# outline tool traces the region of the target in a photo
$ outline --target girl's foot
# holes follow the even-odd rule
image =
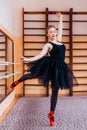
[[[50,126],[54,126],[55,125],[54,120],[54,112],[50,112],[48,115],[48,117],[50,121]]]
[[[18,83],[18,79],[17,81],[13,82],[10,87],[12,90],[17,84],[18,86],[19,81]]]

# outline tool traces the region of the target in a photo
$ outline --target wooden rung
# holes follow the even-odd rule
[[[24,48],[25,52],[27,50],[41,50],[43,48]],[[67,49],[65,50],[69,51],[69,49]],[[68,57],[69,57],[69,56],[68,55]]]
[[[74,20],[71,22],[87,22],[87,20]]]
[[[7,42],[1,42],[0,40],[0,44],[5,44]]]
[[[43,41],[44,42],[40,41],[42,42],[38,41],[24,41],[24,43],[47,43]]]
[[[61,43],[68,44],[69,44],[69,42],[64,41]]]
[[[46,36],[46,34],[24,34],[24,36]]]
[[[87,50],[87,48],[74,48],[71,50]]]
[[[5,72],[7,70],[0,70],[0,72]]]
[[[24,28],[25,30],[29,30],[27,29],[32,30],[45,30],[47,28]]]
[[[24,14],[34,14],[32,15],[37,14],[46,14],[46,12],[42,11],[24,11]]]
[[[81,83],[78,85],[87,85],[87,83]]]
[[[35,56],[36,55],[29,56],[31,55],[27,56],[29,55],[24,55],[25,57],[30,58]]]
[[[24,43],[47,43],[44,41],[24,41]],[[65,42],[67,41],[61,43],[68,44],[69,44],[69,42]]]
[[[0,49],[0,51],[5,51],[7,49]]]
[[[0,35],[0,37],[5,37],[5,35]]]
[[[24,14],[47,14],[45,13],[52,14],[56,14],[57,11],[47,11],[49,12],[41,11],[24,11]],[[66,11],[62,11],[60,12],[64,15],[68,15],[69,14],[68,10],[66,13]]]
[[[63,30],[69,30],[69,28],[63,28]]]
[[[40,84],[25,84],[25,86],[41,86],[43,84],[38,83]]]
[[[71,49],[66,49],[66,51],[69,51]]]
[[[77,78],[81,78],[82,79],[87,78],[87,77],[78,77],[80,76],[76,77]]]
[[[86,86],[87,84],[83,84],[79,83],[80,86],[81,85]],[[77,86],[78,84],[74,84],[72,85]]]
[[[74,15],[87,15],[87,12],[73,12]]]
[[[69,30],[69,28],[64,28],[61,30]],[[58,28],[55,29],[58,30]]]
[[[87,64],[87,62],[83,62],[83,63],[78,62],[76,63],[72,63],[75,64]]]
[[[36,55],[29,56],[31,55],[27,56],[29,55],[23,55],[26,57],[31,58],[29,57],[34,57]]]
[[[24,30],[46,30],[46,28],[24,28]],[[69,30],[69,28],[63,28],[63,30]],[[58,28],[55,29],[58,30]]]
[[[87,43],[87,41],[73,41],[73,43]]]
[[[87,71],[86,69],[82,70],[84,69],[73,69],[73,71]]]
[[[65,56],[65,58],[69,58],[71,56]]]
[[[75,91],[74,89],[73,93],[77,92],[76,93],[82,92],[80,93],[84,92],[87,92],[87,90],[85,90]]]
[[[87,36],[87,34],[73,34],[73,36]]]
[[[69,12],[67,11],[59,11],[64,15],[69,15]],[[52,14],[55,15],[57,11],[49,11],[48,14]]]
[[[5,88],[6,84],[0,84],[0,86],[4,86]]]
[[[47,22],[44,20],[24,20],[24,22]]]
[[[74,57],[78,58],[76,57],[82,57],[80,58],[85,57],[83,58],[87,57],[87,55],[83,55],[85,56],[72,56]]]
[[[40,48],[36,49],[34,48],[30,48],[28,49],[29,48],[24,48],[25,51],[30,50],[41,50],[43,48],[39,49]]]
[[[58,24],[58,21],[54,21],[50,20],[47,22],[57,22]],[[71,21],[62,21],[65,23],[69,22]]]
[[[23,55],[27,57],[32,57],[36,55],[29,56],[31,55],[27,56],[29,55]],[[65,56],[65,58],[69,58],[71,56]],[[40,50],[41,50],[41,49],[40,48]]]
[[[36,56],[34,55],[32,56],[28,55],[30,56],[27,55],[23,55],[27,58],[30,58]],[[71,63],[66,63],[69,65]],[[68,58],[70,57],[66,57],[64,58]],[[24,64],[26,64],[25,62]]]
[[[5,56],[0,56],[0,58],[5,58]]]
[[[24,34],[24,36],[46,36],[46,34]],[[70,35],[61,35],[67,37]]]

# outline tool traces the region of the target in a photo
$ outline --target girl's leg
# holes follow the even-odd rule
[[[60,89],[56,88],[52,88],[52,93],[51,100],[51,104],[50,111],[55,111],[56,106],[58,97],[58,90]]]
[[[32,74],[28,73],[30,74],[27,74],[23,75],[19,80],[18,78],[18,82],[22,82],[29,79],[31,79],[37,77],[33,75],[32,77]]]
[[[24,75],[20,78],[11,84],[10,88],[13,88],[19,84],[19,83],[29,79],[31,79],[37,77],[33,75],[33,76],[30,74],[26,74]]]
[[[50,125],[52,126],[56,125],[54,123],[54,112],[56,107],[58,96],[58,90],[60,89],[56,88],[52,88],[52,94],[51,99],[50,103],[51,101],[50,112],[48,115],[49,120],[50,118]]]

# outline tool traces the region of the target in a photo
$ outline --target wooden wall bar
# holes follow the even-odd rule
[[[83,16],[84,14],[86,17],[87,13],[87,12],[74,12],[72,8],[68,11],[61,11],[64,16],[63,23],[63,33],[62,44],[63,42],[66,46],[66,56],[65,60],[70,67],[71,67],[75,74],[75,75],[77,78],[79,85],[82,90],[82,91],[77,87],[73,88],[75,89],[70,89],[68,95],[73,95],[74,93],[83,92],[84,92],[84,89],[82,89],[82,85],[83,87],[87,85],[87,71],[86,67],[87,63],[86,59],[87,55],[87,33],[85,32],[86,33],[80,32],[80,34],[78,28],[77,30],[78,32],[76,33],[75,27],[74,23],[78,23],[78,27],[81,23],[85,22],[83,23],[87,24],[87,20],[86,19],[82,20],[81,18],[77,19],[75,17]],[[46,29],[48,25],[52,24],[56,26],[57,28],[58,21],[55,16],[56,12],[57,11],[49,11],[49,9],[47,7],[45,11],[24,11],[24,7],[22,10],[23,17],[22,15],[23,21],[23,55],[26,57],[30,57],[34,56],[40,52],[43,46],[48,40],[47,36],[46,35]],[[31,95],[35,94],[32,92],[36,92],[37,96],[39,94],[47,96],[49,96],[49,92],[50,88],[48,87],[46,90],[40,83],[39,85],[37,79],[31,79],[33,80],[28,80],[24,82],[23,89],[23,95],[27,95],[27,94]],[[24,64],[23,71],[24,69],[24,75],[26,72],[26,64]],[[87,90],[86,88],[85,93]],[[84,84],[83,82],[84,79]],[[82,45],[83,43],[83,47]],[[81,51],[81,55],[80,53]]]
[[[79,85],[78,87],[74,88],[73,89],[73,94],[75,95],[77,93],[82,93],[80,94],[87,93],[87,30],[86,32],[87,28],[86,30],[87,22],[87,12],[73,12],[73,22],[72,20],[73,26],[73,49],[72,47],[73,55],[73,71],[75,75],[77,78]],[[75,30],[75,26],[76,27],[78,28],[76,32]],[[84,33],[83,31],[84,29]]]

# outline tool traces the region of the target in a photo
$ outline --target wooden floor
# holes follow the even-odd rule
[[[3,116],[0,116],[0,123],[2,123],[2,122],[9,112],[18,100],[19,98],[17,96],[7,109],[3,114]]]

